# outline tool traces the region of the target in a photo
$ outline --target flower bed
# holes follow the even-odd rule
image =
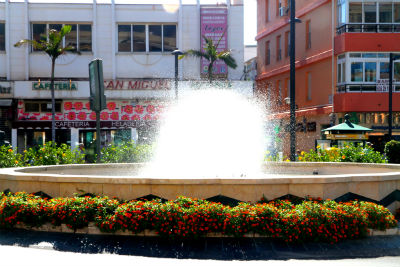
[[[24,193],[6,194],[0,192],[0,228],[12,228],[22,224],[32,227],[40,227],[49,223],[56,226],[63,224],[73,230],[84,228],[92,222],[103,232],[112,233],[119,231],[126,231],[137,234],[147,231],[153,231],[160,236],[171,238],[196,238],[209,235],[214,233],[226,236],[240,237],[250,234],[270,237],[283,240],[287,242],[308,242],[313,241],[334,243],[341,240],[359,238],[367,235],[369,228],[383,230],[395,227],[397,223],[393,215],[385,208],[376,204],[367,202],[359,202],[337,203],[333,201],[306,200],[296,205],[288,201],[279,201],[260,204],[242,203],[235,207],[231,207],[216,203],[183,197],[179,197],[174,201],[162,202],[157,200],[151,201],[139,201],[123,202],[105,197],[82,197],[45,199]]]

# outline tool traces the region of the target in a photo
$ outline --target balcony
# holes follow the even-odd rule
[[[383,93],[388,92],[388,86],[383,86],[376,83],[350,83],[348,84],[341,84],[337,85],[337,88],[336,93],[348,93],[352,92],[361,93]],[[400,83],[396,82],[393,86],[393,92],[400,92]]]
[[[336,31],[338,35],[345,33],[399,33],[400,31],[400,23],[396,23],[392,24],[388,23],[350,23],[348,24],[344,24],[338,27],[337,27]]]

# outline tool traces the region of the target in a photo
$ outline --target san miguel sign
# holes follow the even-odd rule
[[[170,81],[165,79],[135,79],[133,80],[105,80],[104,83],[104,88],[107,90],[167,90],[171,89]]]

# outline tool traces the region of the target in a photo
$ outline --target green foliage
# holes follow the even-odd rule
[[[400,142],[398,141],[392,140],[385,144],[384,153],[386,154],[389,163],[400,163]]]
[[[11,167],[16,167],[23,166],[23,164],[22,155],[17,153],[16,152],[10,145],[2,145],[4,146],[0,146],[0,168]]]
[[[77,164],[84,163],[84,154],[77,149],[71,150],[70,146],[65,144],[61,144],[58,146],[52,142],[47,142],[46,144],[38,146],[39,147],[29,148],[24,154],[24,160],[28,166],[52,165],[67,164]]]
[[[374,150],[372,147],[368,146],[362,147],[351,143],[342,148],[333,147],[329,149],[322,149],[318,146],[316,150],[311,150],[307,152],[302,151],[298,158],[299,161],[308,162],[347,162],[370,163],[385,163],[387,162],[384,156],[379,152]]]
[[[103,148],[101,151],[101,163],[128,163],[141,162],[145,162],[150,160],[153,154],[154,146],[147,144],[136,144],[132,141],[128,142],[124,142],[118,145],[113,144]]]
[[[256,234],[282,240],[286,242],[308,242],[312,241],[333,243],[348,239],[352,239],[366,236],[369,228],[383,230],[396,227],[397,222],[392,214],[386,208],[373,203],[356,201],[344,203],[340,203],[330,200],[307,200],[301,201],[296,204],[287,200],[282,200],[256,204],[242,203],[235,207],[231,207],[203,200],[189,198],[181,196],[174,201],[162,202],[158,200],[148,201],[137,201],[123,202],[105,197],[82,197],[45,199],[24,193],[6,194],[0,192],[0,228],[12,228],[16,225],[23,223],[29,226],[40,226],[45,223],[56,225],[65,224],[73,230],[88,226],[89,222],[94,222],[99,229],[104,232],[128,231],[136,234],[148,230],[154,230],[158,235],[168,238],[196,238],[210,234],[218,233],[229,236],[241,237],[247,234]]]

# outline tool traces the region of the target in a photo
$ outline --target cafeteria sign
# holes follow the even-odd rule
[[[54,90],[59,91],[73,91],[77,90],[78,87],[76,83],[75,82],[71,82],[65,81],[67,82],[54,82]],[[50,90],[50,82],[42,82],[38,81],[40,82],[33,82],[32,85],[32,90],[37,90],[35,91],[42,90]]]

